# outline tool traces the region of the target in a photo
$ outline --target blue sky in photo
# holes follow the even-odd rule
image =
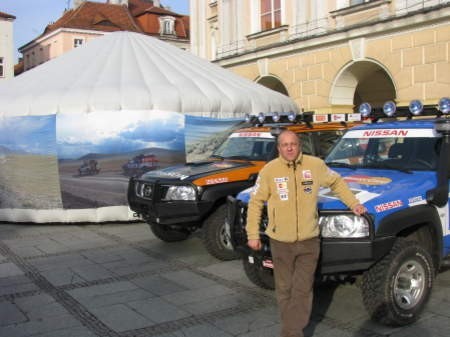
[[[164,112],[132,111],[134,112],[100,112],[85,114],[60,114],[57,118],[57,141],[58,157],[62,159],[77,159],[89,153],[106,154],[112,154],[125,153],[152,147],[184,151],[184,116],[178,113]]]
[[[6,147],[10,151],[21,154],[56,155],[55,119],[55,115],[50,115],[48,116],[32,116],[6,117],[0,120],[0,152],[3,152],[2,147]]]
[[[202,139],[211,135],[215,133],[218,133],[223,131],[234,126],[239,123],[243,122],[243,118],[223,119],[212,118],[191,116],[186,116],[186,130],[185,134],[186,144],[196,143]]]

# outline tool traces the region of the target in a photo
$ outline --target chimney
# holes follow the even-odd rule
[[[128,0],[107,0],[107,3],[110,4],[120,5],[124,5],[128,7]]]
[[[153,0],[153,6],[157,7],[161,7],[160,2],[159,0]]]
[[[84,1],[85,3],[85,0],[72,0],[72,8],[75,9],[79,7]]]

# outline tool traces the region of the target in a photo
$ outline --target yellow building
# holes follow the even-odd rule
[[[380,107],[385,101],[392,100],[400,106],[408,105],[412,99],[420,99],[425,104],[436,104],[441,97],[450,96],[450,1],[436,0],[277,0],[191,0],[190,6],[191,26],[191,52],[215,62],[247,78],[290,96],[305,111],[320,113],[351,112],[362,102],[369,102],[374,107]]]

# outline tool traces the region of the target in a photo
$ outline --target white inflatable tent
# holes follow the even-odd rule
[[[48,120],[51,126],[43,129],[51,135],[47,143],[55,143],[50,147],[45,162],[53,161],[53,168],[62,162],[57,153],[60,128],[53,125],[60,123],[55,116],[72,122],[73,128],[77,128],[76,121],[94,115],[98,118],[87,119],[87,122],[109,124],[110,120],[119,117],[125,119],[137,113],[145,116],[164,115],[172,113],[213,118],[243,117],[246,114],[298,111],[298,108],[292,99],[236,75],[227,70],[195,56],[185,51],[151,37],[131,32],[116,32],[100,37],[87,44],[26,72],[16,78],[0,83],[0,123],[3,121],[3,130],[22,129],[24,124],[42,123]],[[9,207],[2,199],[12,194],[5,188],[0,191],[0,221],[11,221],[11,222],[104,222],[105,221],[127,221],[133,219],[127,205],[66,209],[57,203],[50,207]],[[20,171],[22,161],[15,167],[7,169],[9,152],[7,144],[2,144],[2,139],[0,135],[0,182],[16,186],[19,179],[25,188],[14,192],[20,197],[32,183],[22,182],[25,179],[14,177]],[[46,171],[45,177],[36,173],[42,186],[33,187],[33,194],[41,188],[43,192],[53,188],[57,196],[59,189],[59,181],[55,184],[47,172],[52,171],[55,177],[62,171],[41,168],[24,174],[30,178],[36,172]],[[17,138],[17,142],[23,141],[19,131],[12,138]],[[41,136],[38,141],[34,140],[36,147],[43,144]],[[3,138],[3,143],[12,144],[10,138]],[[46,179],[52,180],[46,187]],[[35,199],[51,199],[44,196]]]

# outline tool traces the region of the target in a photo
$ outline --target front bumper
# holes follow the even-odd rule
[[[213,202],[205,201],[161,201],[157,192],[152,199],[142,198],[136,195],[135,190],[135,179],[131,177],[128,188],[128,203],[131,210],[148,222],[157,223],[167,225],[174,225],[186,227],[191,227],[194,225],[198,225],[209,213],[213,206]],[[158,191],[158,184],[155,182],[155,191]]]
[[[327,238],[321,240],[321,255],[318,268],[320,274],[356,273],[367,269],[390,251],[395,241],[395,237],[373,237],[375,238],[353,239],[331,239]],[[264,249],[258,252],[250,250],[247,246],[247,239],[245,230],[246,212],[246,206],[239,201],[232,197],[228,197],[228,204],[227,221],[229,224],[231,239],[234,249],[239,251],[244,255],[251,255],[258,261],[262,261],[264,267],[272,265],[270,250],[270,243],[262,225],[260,229],[260,233]]]

